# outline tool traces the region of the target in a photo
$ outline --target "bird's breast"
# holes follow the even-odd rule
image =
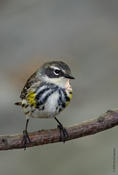
[[[68,105],[72,97],[72,90],[69,86],[69,88],[62,88],[58,86],[56,86],[52,84],[47,84],[40,87],[34,92],[31,91],[27,96],[27,99],[29,106],[30,104],[33,112],[30,112],[31,116],[31,117],[48,118],[56,116],[59,113]]]

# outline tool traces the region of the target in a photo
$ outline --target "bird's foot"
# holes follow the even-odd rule
[[[30,143],[31,143],[30,137],[29,136],[27,130],[23,130],[23,135],[22,142],[24,146],[24,150],[26,150],[27,144]]]
[[[60,132],[60,142],[61,140],[64,144],[66,140],[69,136],[67,131],[63,126],[62,124],[56,126],[59,128]]]

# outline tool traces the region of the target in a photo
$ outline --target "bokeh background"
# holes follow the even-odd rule
[[[72,125],[98,116],[109,109],[113,109],[118,107],[118,1],[102,0],[72,0],[8,0],[1,0],[0,3],[0,134],[8,134],[21,133],[25,124],[25,118],[22,110],[15,106],[14,103],[19,100],[20,92],[27,78],[41,65],[46,61],[55,60],[62,60],[68,63],[71,67],[73,74],[77,79],[71,82],[74,90],[72,102],[69,106],[59,117],[60,121],[66,126]],[[19,175],[45,175],[49,174],[54,175],[77,175],[81,174],[86,175],[105,175],[118,174],[118,127],[90,136],[70,141],[65,144],[59,143],[35,147],[29,148],[25,151],[21,150],[0,151],[0,175],[6,175],[12,174]],[[29,130],[31,131],[56,127],[56,122],[53,120],[35,119],[30,121]],[[114,147],[116,151],[116,168],[113,173],[113,151]]]

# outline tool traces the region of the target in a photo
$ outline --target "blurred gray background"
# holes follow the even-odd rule
[[[73,98],[68,108],[58,117],[62,123],[66,126],[72,125],[98,116],[109,109],[113,109],[118,107],[118,1],[94,0],[40,0],[1,0],[0,3],[0,98],[0,134],[7,134],[21,133],[25,124],[25,117],[21,109],[13,105],[19,98],[20,92],[27,78],[43,63],[50,60],[63,60],[69,64],[76,79],[75,81],[72,81],[73,91]],[[105,175],[118,174],[118,127],[99,133],[93,136],[83,137],[83,138],[70,141],[65,144],[59,143],[35,147],[29,148],[25,151],[21,150],[3,151],[0,152],[0,175],[7,175],[11,174],[20,175],[44,175],[48,174],[55,175],[89,175]],[[29,130],[31,131],[56,127],[56,123],[54,120],[34,119],[29,123]],[[116,151],[116,168],[113,174],[113,147]]]

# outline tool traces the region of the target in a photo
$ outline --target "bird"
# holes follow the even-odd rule
[[[39,68],[30,76],[26,82],[26,83],[21,92],[20,97],[20,102],[16,102],[15,105],[21,106],[23,110],[26,117],[26,121],[25,128],[23,131],[23,136],[22,140],[24,147],[25,150],[27,146],[27,144],[31,142],[30,138],[28,134],[28,127],[29,119],[32,118],[54,118],[56,121],[58,125],[56,126],[59,128],[60,132],[60,138],[64,143],[68,135],[68,134],[67,130],[63,127],[62,123],[58,120],[57,116],[69,103],[72,97],[72,88],[70,84],[70,79],[75,79],[72,74],[70,68],[65,62],[61,61],[52,61],[44,63],[40,68]]]

